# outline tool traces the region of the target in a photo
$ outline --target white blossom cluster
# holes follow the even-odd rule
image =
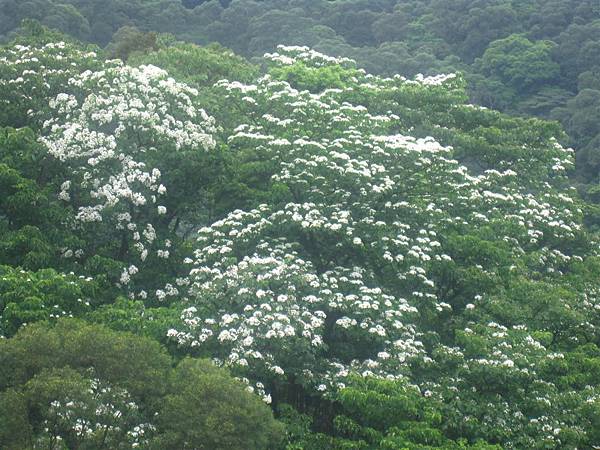
[[[168,77],[166,72],[154,66],[129,67],[117,65],[98,72],[87,71],[70,79],[65,87],[66,93],[59,94],[49,102],[54,116],[44,123],[45,135],[40,139],[51,155],[61,161],[70,171],[70,178],[62,184],[59,198],[73,205],[77,209],[76,220],[81,226],[98,224],[122,231],[124,241],[133,248],[139,259],[138,264],[125,270],[121,277],[121,283],[126,286],[132,277],[141,270],[150,253],[164,259],[170,256],[170,236],[156,236],[156,222],[169,214],[167,207],[161,202],[169,190],[161,181],[161,155],[185,150],[198,151],[209,151],[216,145],[212,134],[215,130],[214,120],[198,107],[198,91]]]
[[[4,47],[0,52],[0,65],[2,69],[0,76],[0,108],[16,108],[28,115],[30,120],[34,122],[41,120],[45,117],[47,100],[60,92],[71,78],[86,70],[95,70],[103,66],[108,67],[113,66],[112,62],[101,63],[94,51],[76,47],[72,44],[61,42],[52,42],[42,45],[17,45]]]
[[[182,328],[170,330],[169,336],[183,345],[221,348],[217,353],[225,362],[252,376],[262,374],[263,379],[287,376],[286,370],[314,388],[323,385],[322,390],[341,382],[353,370],[385,376],[397,370],[399,364],[422,354],[423,348],[412,324],[416,311],[405,299],[386,294],[380,287],[371,287],[373,276],[359,267],[334,267],[320,274],[311,262],[305,260],[294,250],[295,246],[282,240],[269,242],[260,239],[278,228],[289,226],[290,215],[276,215],[256,226],[261,213],[253,211],[248,213],[236,212],[224,220],[200,231],[202,246],[196,252],[195,267],[191,270],[193,305],[181,312]],[[337,353],[333,336],[353,342],[356,347],[342,357],[330,357]],[[253,248],[253,253],[240,259],[233,257],[239,247]],[[303,355],[290,367],[290,353],[298,352]],[[367,359],[360,356],[366,351],[370,354]]]
[[[299,61],[310,61],[311,64],[318,66],[322,66],[332,64],[337,64],[345,66],[354,67],[356,63],[352,59],[344,57],[333,57],[316,51],[306,46],[294,46],[278,45],[277,48],[278,52],[265,54],[264,58],[281,65],[291,65]]]
[[[103,381],[96,379],[86,379],[82,380],[89,385],[87,389],[70,395],[68,393],[51,401],[44,413],[45,419],[43,423],[44,429],[38,438],[40,445],[63,440],[68,434],[83,446],[98,444],[108,445],[126,442],[133,448],[143,446],[148,443],[156,428],[152,424],[139,422],[139,407],[125,389],[114,387]]]

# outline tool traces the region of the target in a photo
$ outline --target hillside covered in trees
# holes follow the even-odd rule
[[[145,40],[132,37],[132,28],[148,32],[171,33],[178,39],[203,45],[216,42],[245,57],[255,58],[272,51],[278,44],[306,45],[322,53],[352,58],[370,73],[388,76],[399,74],[410,77],[420,73],[427,75],[462,72],[467,80],[470,102],[512,114],[529,115],[560,121],[571,139],[564,143],[577,149],[578,168],[573,177],[581,192],[591,201],[600,201],[594,186],[599,182],[600,156],[600,7],[597,0],[265,0],[112,0],[100,2],[92,0],[4,0],[0,5],[0,36],[8,40],[23,18],[33,18],[82,40],[95,43],[103,47],[109,44],[139,45]]]
[[[598,61],[594,57],[598,11],[591,2],[456,2],[417,1],[263,2],[116,2],[6,1],[0,28],[7,41],[0,51],[0,449],[486,449],[589,449],[600,447],[600,263],[594,142]],[[579,135],[568,127],[586,123]]]

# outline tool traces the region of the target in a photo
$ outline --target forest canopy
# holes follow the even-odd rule
[[[595,158],[596,67],[592,65],[598,12],[591,2],[577,2],[558,16],[568,2],[529,2],[347,1],[115,2],[101,7],[94,1],[3,2],[0,74],[0,448],[165,449],[572,449],[600,447],[600,259],[596,222],[599,217]]]
[[[119,56],[140,46],[155,47],[151,36],[132,35],[132,30],[153,33],[170,33],[178,39],[203,45],[217,42],[243,56],[259,61],[264,53],[272,52],[277,45],[306,45],[323,53],[351,58],[370,73],[388,76],[399,74],[407,76],[462,72],[468,82],[468,93],[473,103],[518,115],[530,115],[560,121],[570,136],[564,144],[577,149],[578,168],[573,180],[589,201],[595,201],[594,185],[598,183],[599,159],[597,153],[600,140],[598,93],[600,89],[600,8],[596,0],[410,0],[261,0],[114,0],[99,2],[84,0],[4,0],[0,9],[0,38],[10,39],[23,18],[32,18],[81,40],[109,47]]]

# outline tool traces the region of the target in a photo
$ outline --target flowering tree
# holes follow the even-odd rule
[[[0,102],[2,106],[0,114],[0,125],[16,127],[38,125],[47,117],[48,109],[48,100],[62,92],[69,79],[86,70],[97,70],[110,65],[99,59],[96,49],[92,47],[86,47],[68,42],[52,40],[48,42],[42,36],[29,42],[7,46],[0,49]]]
[[[571,150],[562,148],[555,139],[556,129],[529,121],[510,119],[463,103],[461,80],[451,76],[409,79],[374,77],[352,67],[352,61],[334,59],[299,46],[267,56],[275,68],[254,85],[226,81],[218,82],[226,99],[240,111],[240,124],[227,139],[231,150],[243,155],[251,148],[277,163],[269,185],[275,200],[250,211],[237,211],[199,231],[198,245],[189,278],[190,288],[181,326],[168,332],[180,344],[217,357],[263,388],[266,381],[273,392],[286,383],[334,395],[352,372],[389,378],[406,377],[426,390],[429,380],[442,391],[456,389],[457,376],[443,355],[463,355],[466,340],[451,347],[439,343],[461,332],[486,295],[504,295],[498,288],[524,277],[552,280],[575,269],[586,257],[594,254],[582,226],[582,211],[572,189],[566,187],[565,170],[573,165]],[[530,409],[517,398],[512,411],[524,441],[513,441],[513,434],[480,433],[479,437],[512,446],[528,445],[547,432],[545,426],[525,425],[532,418],[570,430],[547,441],[559,445],[569,440],[570,433],[581,433],[576,423],[561,420],[561,407]],[[522,386],[520,366],[535,367],[554,354],[527,334],[514,336],[515,344],[504,341],[502,333],[492,337],[511,351],[493,356],[490,364],[503,380]],[[568,403],[547,373],[529,373],[560,406]],[[311,89],[311,81],[331,71],[347,81],[340,87]],[[472,365],[472,375],[486,364],[478,359],[453,364]],[[491,424],[500,419],[500,408],[485,416]],[[572,307],[584,313],[587,306],[573,301]],[[418,112],[425,97],[428,116]],[[443,383],[432,382],[442,373],[449,374]],[[499,384],[488,387],[503,398]],[[542,324],[538,331],[551,331]],[[474,374],[472,383],[482,383]],[[485,400],[477,393],[478,404]]]
[[[61,449],[65,448],[126,449],[183,448],[188,445],[198,449],[205,445],[215,449],[241,448],[260,449],[276,443],[281,439],[281,426],[275,421],[269,408],[257,397],[249,393],[243,383],[235,380],[224,370],[216,367],[208,361],[187,358],[174,367],[173,362],[162,347],[151,339],[113,331],[105,327],[61,318],[53,327],[40,323],[23,328],[13,338],[0,340],[0,360],[2,364],[0,382],[0,444],[4,448],[36,448]]]
[[[14,269],[8,266],[0,266],[0,294],[2,298],[0,302],[0,335],[7,337],[13,335],[21,325],[42,320],[52,320],[64,317],[82,316],[92,310],[92,304],[97,301],[97,287],[91,277],[76,276],[59,273],[52,269],[45,269],[35,272]]]
[[[104,246],[112,247],[107,254],[114,258],[131,264],[121,272],[120,283],[126,286],[146,262],[169,259],[176,236],[178,217],[182,212],[183,206],[165,198],[168,189],[163,183],[163,171],[168,172],[174,160],[180,161],[191,153],[204,153],[216,147],[211,134],[214,130],[213,120],[197,105],[197,91],[168,77],[165,71],[153,66],[142,66],[138,68],[117,65],[98,72],[87,71],[69,80],[66,93],[59,94],[50,103],[53,113],[52,118],[44,123],[45,135],[40,139],[51,155],[62,162],[71,174],[62,184],[59,197],[73,206],[76,211],[74,226],[88,233],[92,230],[96,240],[89,249],[67,249],[68,256],[83,258],[86,252],[93,254]],[[159,300],[176,292],[176,287],[155,293]]]

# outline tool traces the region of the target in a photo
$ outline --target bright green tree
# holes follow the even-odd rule
[[[240,382],[232,379],[228,373],[204,360],[184,360],[174,368],[171,359],[159,344],[150,339],[113,331],[102,326],[62,319],[53,326],[42,323],[26,326],[15,337],[0,341],[0,445],[4,448],[48,448],[52,449],[75,448],[95,449],[161,448],[265,448],[281,439],[282,430],[267,406]]]

